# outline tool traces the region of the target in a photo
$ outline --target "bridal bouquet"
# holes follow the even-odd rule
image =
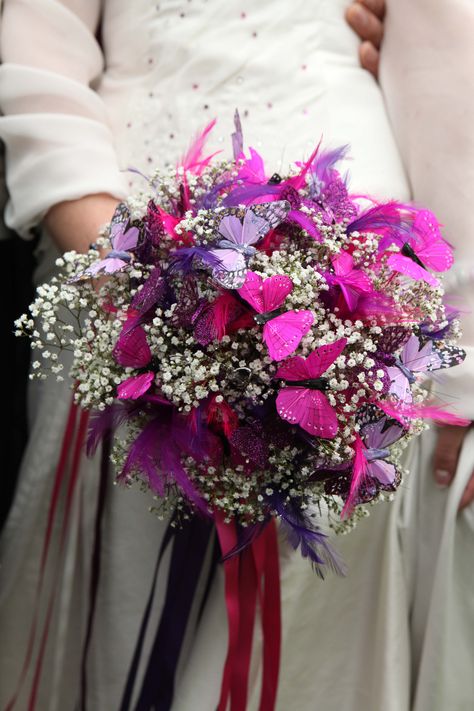
[[[323,517],[336,532],[349,529],[367,510],[367,505],[391,497],[403,478],[400,456],[409,439],[423,431],[426,418],[456,421],[430,400],[424,382],[431,373],[463,361],[456,315],[444,304],[442,283],[436,274],[448,271],[454,259],[433,213],[410,205],[351,196],[337,166],[346,149],[325,151],[319,147],[286,175],[268,174],[261,156],[253,149],[244,154],[240,127],[237,120],[232,162],[202,154],[208,126],[177,167],[150,176],[145,190],[119,205],[110,224],[87,254],[67,253],[58,262],[64,273],[41,287],[28,315],[17,321],[18,332],[30,334],[39,355],[33,366],[42,379],[48,370],[61,377],[61,350],[72,350],[75,399],[83,407],[95,411],[88,446],[93,450],[106,430],[120,428],[111,452],[119,481],[129,485],[137,479],[155,495],[155,509],[162,515],[174,514],[175,525],[196,514],[238,522],[241,546],[255,537],[272,518],[279,517],[291,543],[318,567],[332,558],[320,523]]]

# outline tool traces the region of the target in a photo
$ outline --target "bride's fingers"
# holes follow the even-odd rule
[[[443,488],[450,485],[454,477],[456,472],[459,454],[467,431],[467,427],[458,427],[450,425],[446,425],[439,428],[433,462],[434,475],[437,485]]]
[[[466,507],[474,501],[474,472],[473,472],[469,481],[467,484],[460,502],[459,507],[459,512]]]
[[[346,11],[345,15],[347,21],[354,31],[358,34],[361,39],[372,43],[376,49],[380,48],[383,35],[383,22],[363,4],[359,2],[354,2]]]
[[[384,18],[386,6],[385,4],[385,0],[356,0],[364,5],[381,20]]]
[[[367,70],[371,73],[377,78],[379,65],[379,51],[375,48],[371,42],[366,41],[361,44],[359,50],[359,55],[360,63],[363,68]]]

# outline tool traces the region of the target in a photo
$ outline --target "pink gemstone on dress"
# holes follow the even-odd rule
[[[307,65],[305,64],[304,63],[301,67],[301,68],[304,72],[307,68]]]
[[[199,88],[199,84],[195,83],[192,84],[192,89],[195,90],[197,90]]]
[[[245,19],[247,16],[245,12],[241,12],[241,19]]]
[[[255,38],[257,37],[257,32],[255,31],[253,32],[252,33],[252,37]]]

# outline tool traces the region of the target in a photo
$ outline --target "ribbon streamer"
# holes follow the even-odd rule
[[[259,711],[273,711],[275,707],[278,685],[281,639],[280,584],[279,557],[275,522],[272,518],[257,538],[240,554],[231,556],[224,561],[225,577],[225,590],[229,632],[228,650],[223,675],[218,711],[226,711],[229,703],[231,711],[245,711],[246,707],[254,625],[257,598],[260,604],[263,639],[263,675]],[[225,522],[223,514],[217,513],[215,517],[218,535],[224,557],[237,547],[238,539],[236,522]]]

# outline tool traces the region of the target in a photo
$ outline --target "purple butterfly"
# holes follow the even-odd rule
[[[289,203],[285,201],[276,201],[272,203],[262,204],[245,210],[242,222],[236,214],[226,214],[220,222],[218,230],[221,238],[215,247],[209,252],[219,260],[219,265],[212,267],[212,275],[215,281],[221,286],[228,289],[237,289],[243,286],[246,276],[248,259],[254,255],[256,251],[255,245],[272,229],[276,227],[284,220],[290,209]]]
[[[390,454],[390,446],[400,439],[403,434],[403,428],[397,423],[393,421],[388,421],[385,416],[375,422],[370,422],[362,426],[360,432],[364,447],[363,452],[365,458],[367,462],[367,476],[374,480],[378,489],[392,490],[396,489],[398,474],[396,467],[391,463],[386,461]]]
[[[131,253],[137,247],[139,235],[138,227],[130,226],[130,218],[128,210],[122,202],[118,207],[111,222],[110,229],[110,239],[112,250],[102,259],[95,262],[81,274],[73,279],[75,280],[87,277],[94,277],[100,274],[113,274],[125,268],[131,261]]]
[[[387,367],[388,374],[391,380],[390,393],[394,394],[401,402],[406,403],[412,402],[411,386],[416,380],[416,374],[431,371],[441,367],[441,358],[435,350],[431,341],[429,341],[422,346],[419,339],[416,335],[412,335],[408,340],[403,347],[400,357],[395,356],[394,361],[394,365]]]

